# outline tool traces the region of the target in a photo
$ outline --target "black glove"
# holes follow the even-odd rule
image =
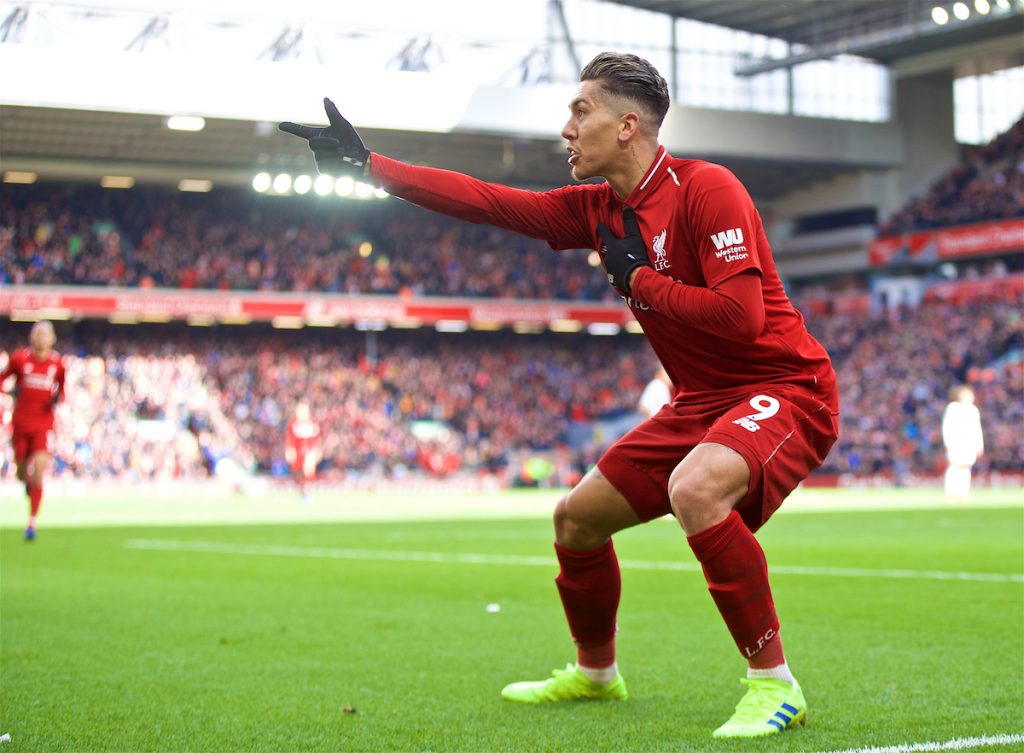
[[[330,99],[324,98],[324,105],[330,124],[327,128],[317,128],[284,121],[278,125],[280,130],[308,140],[310,148],[313,152],[319,173],[336,177],[347,175],[356,178],[361,178],[370,155],[353,126],[343,117]]]
[[[624,238],[616,238],[605,224],[598,225],[598,231],[603,243],[601,251],[609,283],[627,296],[631,295],[628,282],[633,270],[642,266],[653,267],[647,256],[647,251],[633,209],[627,206],[623,211],[623,221],[625,232]]]

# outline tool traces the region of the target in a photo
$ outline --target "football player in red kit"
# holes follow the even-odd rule
[[[307,403],[301,402],[296,405],[294,418],[287,424],[285,448],[286,460],[298,485],[303,501],[308,501],[308,485],[314,479],[321,455],[320,448],[321,433],[319,424],[311,418],[310,410]]]
[[[804,722],[808,708],[804,696],[786,661],[764,554],[754,535],[798,484],[822,462],[837,437],[838,409],[836,378],[826,351],[810,334],[784,292],[760,218],[747,191],[728,169],[713,163],[672,157],[657,139],[669,103],[668,85],[650,63],[631,54],[601,53],[584,68],[563,131],[572,176],[579,181],[600,176],[605,181],[537,192],[486,183],[455,172],[409,165],[369,151],[330,100],[324,100],[330,125],[322,129],[285,122],[280,129],[307,139],[322,173],[354,175],[418,205],[472,222],[490,224],[548,241],[554,249],[598,249],[609,280],[631,309],[674,385],[673,400],[610,447],[597,464],[554,508],[555,549],[560,568],[556,584],[577,650],[577,663],[543,681],[512,683],[501,692],[507,700],[536,703],[589,699],[624,700],[628,695],[616,661],[616,619],[622,582],[611,536],[621,530],[667,514],[675,515],[705,575],[710,593],[747,666],[744,694],[730,719],[713,731],[715,737],[753,737],[776,734]]]
[[[29,519],[24,536],[30,541],[35,539],[35,525],[42,499],[44,477],[50,464],[55,442],[54,427],[54,408],[64,394],[64,369],[60,355],[52,349],[56,339],[52,324],[46,320],[33,325],[29,335],[30,347],[17,350],[11,354],[6,369],[0,377],[0,387],[14,376],[13,392],[17,393],[12,419],[12,436],[18,479],[24,483],[29,502]]]

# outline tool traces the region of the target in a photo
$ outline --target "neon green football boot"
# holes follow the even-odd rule
[[[572,664],[568,664],[565,670],[554,669],[551,678],[543,681],[513,683],[505,687],[501,692],[502,697],[508,700],[524,703],[540,703],[575,700],[626,700],[628,696],[627,690],[621,674],[616,675],[615,679],[606,685],[592,681]]]
[[[737,705],[734,715],[713,733],[713,738],[747,738],[778,734],[785,730],[806,723],[807,705],[799,684],[771,678],[745,678],[740,681],[749,688]]]

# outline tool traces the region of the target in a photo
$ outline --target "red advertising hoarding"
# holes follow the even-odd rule
[[[1007,219],[956,227],[922,231],[880,238],[869,243],[869,258],[872,266],[882,266],[900,263],[926,263],[973,256],[1018,251],[1024,251],[1024,219]]]

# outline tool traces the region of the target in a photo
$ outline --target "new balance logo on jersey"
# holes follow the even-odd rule
[[[670,267],[671,265],[666,256],[665,244],[667,236],[667,229],[663,229],[663,231],[652,239],[652,247],[655,254],[654,265],[655,269],[661,271]]]
[[[710,237],[716,248],[715,257],[729,262],[748,258],[747,248],[744,244],[744,237],[742,228],[733,228],[716,233],[713,233]]]

